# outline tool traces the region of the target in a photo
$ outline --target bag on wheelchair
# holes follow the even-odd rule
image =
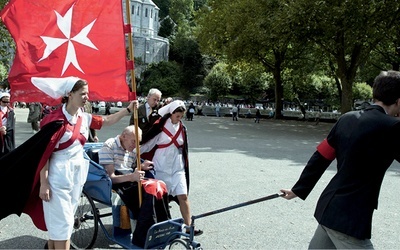
[[[164,182],[154,179],[142,180],[142,202],[139,208],[139,199],[137,182],[129,183],[114,184],[113,189],[117,192],[128,208],[132,211],[134,220],[137,220],[136,227],[133,233],[132,244],[143,248],[144,247],[148,230],[153,224],[170,219],[171,219],[168,202],[168,193]]]

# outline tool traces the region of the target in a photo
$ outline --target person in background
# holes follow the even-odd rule
[[[255,119],[255,123],[259,123],[261,118],[261,114],[260,109],[259,107],[256,107],[256,112],[255,117],[256,115]]]
[[[32,133],[34,134],[38,132],[39,130],[39,123],[41,119],[42,109],[43,109],[41,103],[39,102],[30,102],[28,108],[29,108],[29,112],[27,120],[28,123],[31,123]]]
[[[232,117],[233,121],[238,121],[238,107],[234,105],[233,106],[231,110],[232,114]]]
[[[291,189],[280,189],[286,199],[292,199],[298,197],[305,200],[325,171],[335,159],[337,163],[337,171],[320,196],[314,215],[319,224],[309,245],[309,249],[373,249],[371,238],[372,219],[374,210],[377,209],[380,190],[385,173],[394,160],[400,161],[400,118],[400,71],[383,71],[375,79],[373,85],[373,94],[374,104],[363,110],[354,111],[343,114],[332,128],[326,139],[321,142],[303,170],[299,179]]]
[[[97,135],[97,131],[95,129],[91,128],[90,129],[88,139],[87,141],[90,142],[98,142],[99,140],[99,139]],[[84,106],[83,109],[84,112],[88,113],[92,113],[93,111],[92,103],[89,101],[87,101]]]
[[[110,115],[111,113],[111,103],[110,102],[106,102],[105,107],[105,115]]]
[[[195,107],[193,103],[194,102],[191,102],[188,108],[187,115],[187,120],[189,121],[193,121],[193,119],[195,112]]]
[[[14,110],[10,106],[10,94],[7,92],[0,92],[0,157],[1,157],[11,151],[15,148],[15,114]]]
[[[160,90],[153,88],[149,90],[147,97],[147,101],[143,104],[139,106],[138,111],[138,127],[141,128],[143,135],[146,134],[156,120],[160,117],[158,114],[158,109],[159,103],[161,99],[162,94]],[[129,125],[133,125],[134,123],[134,115],[132,114]]]
[[[318,110],[315,116],[315,125],[318,125],[319,124],[322,113],[322,112],[321,108],[320,110]]]
[[[166,106],[167,105],[173,101],[173,98],[171,97],[167,97],[164,101],[162,105],[162,106]]]
[[[191,224],[190,206],[188,197],[189,177],[188,146],[186,128],[181,121],[184,115],[186,108],[182,100],[176,100],[160,109],[159,113],[162,117],[154,124],[149,132],[143,136],[142,144],[140,149],[141,153],[154,152],[153,158],[147,160],[153,161],[154,168],[155,172],[154,177],[166,183],[169,195],[173,196],[177,199],[184,222],[187,226]],[[201,229],[194,232],[196,236],[202,234]]]
[[[221,106],[220,103],[217,103],[215,106],[216,117],[220,117],[221,116],[220,113]]]

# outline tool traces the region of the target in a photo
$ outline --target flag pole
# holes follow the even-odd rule
[[[130,5],[130,0],[125,0],[126,8],[126,13],[127,23],[129,27],[130,32],[128,33],[129,53],[129,58],[133,63],[133,67],[130,71],[131,77],[131,84],[132,92],[134,92],[134,100],[137,100],[136,89],[137,88],[135,79],[134,66],[134,56],[133,41],[132,36],[133,32],[131,26],[131,19],[130,12],[131,14]],[[140,147],[140,144],[138,134],[139,134],[138,130],[138,112],[137,107],[133,109],[134,121],[135,132],[136,154],[136,165],[138,170],[141,171]],[[141,207],[142,199],[142,193],[141,182],[139,181],[138,185],[139,207]]]

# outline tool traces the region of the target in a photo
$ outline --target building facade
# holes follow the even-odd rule
[[[158,32],[160,27],[159,12],[159,8],[150,0],[130,0],[130,11],[134,49],[134,58],[140,58],[144,64],[156,63],[168,60],[169,44],[168,39],[158,36]],[[125,4],[123,4],[123,5],[125,9]]]

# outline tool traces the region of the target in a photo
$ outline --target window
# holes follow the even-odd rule
[[[140,6],[138,6],[137,9],[137,15],[139,15],[140,10]]]
[[[148,17],[148,9],[146,7],[145,12],[145,17]]]
[[[134,15],[134,8],[135,8],[133,4],[131,8],[132,9],[131,12],[132,15]]]
[[[151,12],[150,18],[153,18],[153,10],[151,8],[150,14]]]

